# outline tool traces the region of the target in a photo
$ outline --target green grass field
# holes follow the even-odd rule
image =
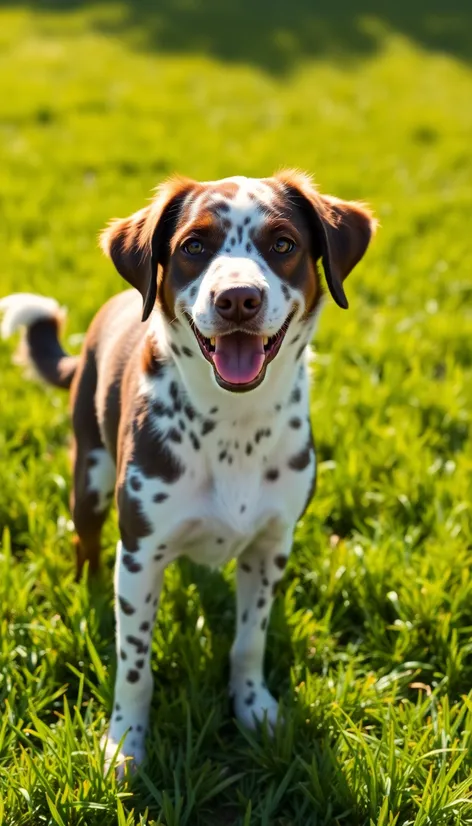
[[[106,529],[104,577],[90,589],[75,581],[69,510],[68,415],[66,395],[29,381],[10,363],[15,341],[0,344],[0,559],[1,629],[0,823],[10,826],[139,824],[175,826],[454,826],[472,823],[472,633],[471,519],[472,455],[472,13],[467,3],[415,0],[377,4],[339,2],[316,12],[313,0],[224,3],[213,0],[137,0],[127,3],[15,2],[0,2],[0,296],[20,289],[54,296],[70,309],[65,343],[75,352],[94,311],[124,284],[97,249],[96,235],[111,217],[128,214],[144,205],[152,187],[174,170],[202,179],[234,174],[265,175],[286,164],[313,171],[322,191],[369,201],[382,225],[370,252],[346,284],[352,308],[345,313],[330,303],[322,317],[313,372],[312,410],[319,461],[318,493],[297,531],[294,551],[271,618],[267,659],[268,686],[280,696],[286,721],[273,740],[241,730],[231,718],[226,694],[227,660],[234,624],[233,565],[218,574],[183,562],[169,569],[153,643],[155,686],[148,764],[131,783],[103,777],[99,743],[111,707],[114,664],[112,569],[117,530],[114,517]]]

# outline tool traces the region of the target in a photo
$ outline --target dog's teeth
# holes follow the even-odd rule
[[[213,336],[213,338],[210,338],[210,342],[211,346],[215,346],[216,344],[216,340]]]
[[[264,336],[263,341],[264,346],[268,346],[267,345],[269,341],[269,337],[265,337]]]

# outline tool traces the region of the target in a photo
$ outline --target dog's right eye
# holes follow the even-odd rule
[[[186,254],[194,256],[194,255],[198,255],[204,252],[204,247],[202,243],[197,239],[188,239],[182,247],[183,250]]]

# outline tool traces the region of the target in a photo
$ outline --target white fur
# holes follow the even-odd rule
[[[223,215],[232,223],[222,247],[199,278],[180,291],[175,303],[177,324],[170,323],[157,307],[154,311],[147,335],[155,339],[158,351],[168,359],[166,367],[154,376],[140,375],[138,392],[147,400],[149,412],[160,405],[151,423],[161,442],[186,471],[170,484],[158,476],[147,476],[136,462],[126,467],[125,494],[132,511],[148,523],[147,535],[134,538],[132,548],[119,545],[115,579],[118,665],[115,689],[115,703],[107,739],[107,759],[111,759],[121,738],[125,737],[119,760],[131,757],[136,764],[142,761],[152,687],[150,656],[152,629],[165,567],[180,555],[216,567],[235,557],[238,561],[237,588],[237,633],[231,653],[230,688],[238,720],[251,727],[265,719],[274,727],[279,707],[264,685],[263,662],[266,632],[276,583],[282,578],[284,562],[289,555],[294,526],[304,507],[315,472],[315,452],[306,450],[310,437],[307,363],[299,351],[311,339],[314,323],[301,323],[305,308],[304,295],[274,273],[254,246],[249,233],[265,220],[265,208],[272,205],[273,191],[263,182],[234,177],[239,188],[234,198],[226,199],[228,209]],[[295,314],[276,357],[267,367],[265,378],[258,387],[246,393],[231,393],[217,385],[212,367],[202,354],[187,318],[188,314],[204,336],[211,337],[218,322],[214,306],[214,293],[236,284],[254,285],[264,292],[264,309],[259,319],[262,335],[275,335],[293,310]],[[203,193],[187,206],[192,221],[209,193]],[[175,405],[175,387],[179,389],[179,405]],[[300,468],[294,460],[305,455]],[[190,403],[193,415],[185,409]]]
[[[21,327],[28,327],[41,320],[56,319],[60,322],[64,320],[65,312],[55,299],[28,293],[14,293],[0,300],[0,312],[3,316],[1,332],[3,338],[8,338]]]
[[[87,487],[90,492],[97,494],[98,501],[96,507],[96,513],[104,512],[110,504],[110,498],[115,486],[116,470],[115,464],[107,450],[100,448],[92,450],[89,454],[89,458],[94,458],[95,463],[88,468],[88,483]]]

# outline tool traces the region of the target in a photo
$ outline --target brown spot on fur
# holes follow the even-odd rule
[[[152,339],[148,335],[144,341],[141,358],[141,367],[143,372],[148,375],[156,377],[162,374],[163,368],[163,363],[159,360],[155,351]]]

